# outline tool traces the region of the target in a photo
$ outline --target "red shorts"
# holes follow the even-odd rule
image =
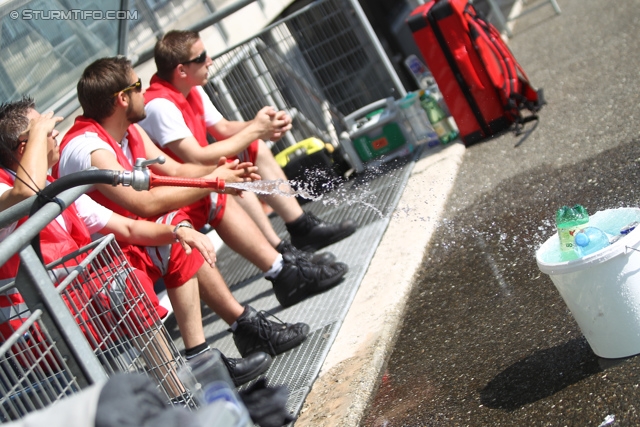
[[[226,203],[226,194],[211,193],[210,196],[201,199],[194,203],[183,208],[182,209],[189,217],[195,229],[198,230],[202,229],[206,224],[210,224],[214,229],[218,226],[224,215]]]
[[[195,250],[188,256],[179,242],[164,246],[149,246],[145,247],[133,245],[124,245],[122,249],[133,267],[145,272],[154,284],[159,278],[163,278],[166,288],[177,288],[193,277],[205,261],[199,251]],[[155,222],[174,225],[182,221],[190,220],[189,216],[181,210],[168,213],[158,218]]]

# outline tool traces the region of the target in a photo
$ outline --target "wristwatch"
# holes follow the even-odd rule
[[[176,242],[179,242],[179,240],[177,236],[177,232],[179,228],[183,227],[187,227],[188,228],[193,229],[193,227],[190,223],[186,221],[182,221],[176,225],[172,232],[173,237]]]

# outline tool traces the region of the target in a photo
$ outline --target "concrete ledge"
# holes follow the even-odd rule
[[[376,388],[383,369],[393,347],[398,329],[402,322],[405,306],[432,235],[440,221],[448,197],[451,191],[465,151],[462,142],[425,150],[422,159],[417,161],[386,231],[333,345],[323,364],[320,374],[305,402],[296,426],[358,426]]]

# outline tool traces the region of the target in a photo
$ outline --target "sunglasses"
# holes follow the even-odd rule
[[[117,96],[120,92],[125,92],[131,90],[135,90],[136,92],[140,92],[141,90],[141,78],[140,78],[135,82],[133,83],[121,90],[113,94],[113,97]]]
[[[205,49],[198,57],[197,55],[197,57],[182,63],[182,65],[185,65],[190,63],[194,63],[201,64],[205,62],[207,57],[207,53]]]

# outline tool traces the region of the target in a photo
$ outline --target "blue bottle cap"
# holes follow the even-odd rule
[[[589,237],[584,232],[580,232],[576,234],[575,239],[575,243],[579,246],[584,247],[588,245],[590,241]]]

